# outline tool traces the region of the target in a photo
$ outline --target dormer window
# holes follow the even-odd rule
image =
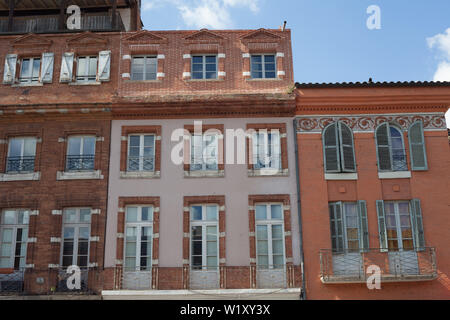
[[[217,55],[192,55],[192,79],[217,79]]]
[[[276,63],[274,54],[251,54],[251,79],[259,79],[276,78]]]
[[[37,57],[38,58],[23,58],[21,62],[21,66],[19,80],[20,83],[37,83],[39,82],[39,78],[41,65],[41,58]]]

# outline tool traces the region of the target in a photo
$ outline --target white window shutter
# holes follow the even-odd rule
[[[99,60],[97,77],[97,81],[109,81],[110,79],[110,67],[111,51],[107,50],[109,51],[101,51],[99,54]]]
[[[42,56],[42,64],[40,80],[41,83],[50,83],[52,82],[53,74],[54,58],[54,54],[52,53],[43,53]]]
[[[74,53],[68,52],[70,53],[64,53],[62,57],[61,69],[60,76],[60,82],[71,82],[72,80],[73,69],[74,59]]]
[[[8,54],[6,57],[5,61],[4,74],[3,83],[6,84],[13,84],[15,79],[16,69],[17,59],[17,55],[15,54]]]
[[[272,136],[272,140],[273,146],[271,163],[272,165],[271,167],[275,169],[280,169],[281,167],[281,155],[280,140],[280,136],[279,131],[272,130],[271,132]]]
[[[251,157],[252,163],[254,166],[255,169],[258,162],[258,132],[256,131],[255,130],[252,134],[252,152]]]

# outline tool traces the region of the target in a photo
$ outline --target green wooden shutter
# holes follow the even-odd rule
[[[340,172],[340,164],[338,142],[338,136],[337,123],[334,123],[325,128],[323,135],[323,144],[324,160],[325,172],[330,173]]]
[[[342,202],[336,203],[329,203],[330,225],[331,234],[332,248],[332,252],[343,252],[344,248],[343,226],[342,211]]]
[[[368,223],[367,214],[366,201],[362,200],[361,199],[358,203],[359,222],[360,230],[360,246],[363,250],[364,251],[368,251],[369,247],[369,240]]]
[[[380,245],[380,252],[384,252],[388,251],[387,238],[386,223],[385,218],[384,201],[382,200],[378,200],[376,201],[378,220],[379,237]]]
[[[421,251],[424,250],[425,246],[424,234],[422,217],[420,201],[419,199],[412,199],[410,203],[411,205],[411,219],[413,230],[414,247],[415,247],[417,251]]]
[[[408,131],[408,137],[410,149],[411,165],[412,170],[417,171],[423,171],[428,169],[427,162],[425,143],[423,129],[423,125],[422,121],[415,121],[410,127]]]
[[[353,135],[352,130],[344,123],[338,121],[338,126],[340,146],[340,156],[342,171],[347,172],[355,172],[356,170]]]
[[[378,127],[376,131],[376,141],[377,151],[378,167],[379,171],[392,171],[392,164],[390,148],[389,137],[389,132],[388,134],[389,128],[388,123],[384,123]]]

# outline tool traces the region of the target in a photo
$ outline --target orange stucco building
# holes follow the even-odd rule
[[[369,83],[318,84],[296,84],[296,126],[298,154],[300,199],[306,299],[450,299],[450,236],[448,232],[450,225],[450,190],[449,186],[450,166],[449,140],[444,115],[450,104],[450,87],[448,83]],[[367,280],[374,270],[380,270],[381,289],[368,289]]]

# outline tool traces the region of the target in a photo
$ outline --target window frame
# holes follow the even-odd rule
[[[97,137],[94,135],[89,134],[83,135],[78,134],[76,135],[71,135],[67,137],[66,157],[65,170],[66,172],[89,171],[95,171],[95,169],[96,147]],[[82,157],[87,156],[92,156],[92,158],[93,164],[91,169],[69,169],[68,166],[68,161],[70,156],[78,156],[80,157],[79,161],[81,162],[83,161]],[[80,150],[79,154],[75,155],[71,155],[69,154],[70,144],[70,139],[81,138],[80,146]],[[93,145],[94,149],[94,153],[92,154],[85,155],[84,152],[84,142],[86,138],[92,138],[94,139],[94,143]]]
[[[213,132],[208,132],[204,131],[206,132],[202,132],[201,137],[202,142],[201,149],[201,158],[202,160],[201,165],[201,169],[196,169],[195,166],[201,163],[195,163],[195,157],[196,153],[194,152],[195,148],[199,147],[194,144],[195,138],[201,136],[194,133],[190,137],[190,163],[189,170],[190,172],[213,171],[219,171],[219,144],[220,134],[216,132],[212,133]],[[207,144],[206,146],[208,136],[215,136],[215,163],[211,164],[208,164],[208,161],[204,159],[205,155],[207,148]],[[214,168],[208,168],[208,165],[210,166],[214,165]]]
[[[218,55],[216,54],[193,54],[191,58],[191,79],[194,80],[217,80],[218,78]],[[212,71],[207,71],[206,69],[206,65],[212,63],[207,63],[206,61],[206,57],[214,57],[215,59],[214,66],[215,64],[215,69],[214,74],[215,72],[215,77],[213,78],[207,78],[206,76],[207,72],[212,74]],[[198,65],[200,63],[194,63],[194,57],[202,57],[202,61],[201,66],[202,64],[202,69],[201,74],[202,72],[202,77],[200,78],[194,78],[194,73],[200,73],[200,71],[194,71],[194,64]]]
[[[220,262],[220,248],[219,241],[220,243],[219,230],[219,216],[220,208],[219,204],[215,203],[199,203],[195,204],[189,204],[189,229],[190,241],[189,245],[190,249],[189,264],[191,271],[201,271],[205,270],[212,271],[218,271]],[[202,253],[201,257],[202,259],[202,263],[200,267],[195,267],[193,263],[194,252],[193,247],[193,227],[201,227],[202,233]],[[208,266],[207,263],[208,256],[207,252],[208,246],[207,227],[216,227],[216,256],[217,265],[213,266]],[[192,213],[192,207],[202,207],[202,220],[193,220]],[[216,206],[216,220],[207,220],[207,212],[206,208],[209,207]]]
[[[412,210],[410,201],[405,200],[403,201],[384,201],[384,206],[386,230],[387,247],[388,251],[400,252],[401,251],[416,251],[415,238],[414,240],[416,230],[414,230],[414,225],[412,219]],[[402,231],[402,227],[400,217],[401,215],[399,209],[400,204],[408,204],[408,216],[409,226],[411,234],[411,238],[404,238]],[[395,226],[396,236],[395,240],[397,243],[397,249],[389,247],[389,241],[395,239],[389,237],[388,220],[389,222],[388,216],[393,215],[395,220]],[[405,250],[403,243],[404,240],[411,241],[412,247]],[[393,204],[394,208],[394,214],[388,213],[386,207],[389,204]]]
[[[73,228],[74,230],[73,240],[72,255],[72,265],[76,265],[82,268],[88,268],[90,261],[90,238],[91,234],[92,212],[92,208],[88,207],[67,207],[69,208],[64,208],[62,218],[61,244],[60,253],[60,267],[64,268],[69,266],[64,266],[64,256],[70,256],[68,255],[64,255],[64,244],[65,240],[64,233],[65,228]],[[88,233],[89,235],[87,240],[88,246],[88,250],[86,255],[80,255],[83,256],[87,256],[86,266],[79,266],[78,261],[79,255],[80,231],[81,228],[88,228]],[[77,219],[75,222],[65,222],[65,213],[69,210],[75,210]],[[81,210],[90,210],[90,217],[89,222],[80,222],[80,214]]]
[[[77,61],[76,59],[77,64],[76,77],[76,82],[81,83],[88,83],[97,82],[97,77],[99,60],[99,56],[97,55],[85,55],[81,56],[77,56]],[[90,66],[90,62],[94,57],[96,60],[96,69],[95,74],[91,75],[89,73]],[[86,73],[81,76],[79,75],[80,63],[80,59],[86,59],[85,70],[83,71]]]
[[[14,173],[27,173],[34,172],[35,170],[35,164],[37,148],[38,139],[36,137],[30,136],[19,136],[15,137],[12,137],[8,139],[8,143],[7,158],[5,172],[9,174]],[[31,170],[26,170],[14,171],[8,170],[8,167],[9,159],[13,157],[10,156],[11,152],[11,141],[14,140],[20,140],[21,142],[21,148],[20,157],[16,157],[21,159],[20,160],[20,164],[22,165],[25,159],[23,158],[27,157],[31,158],[32,157],[33,169]],[[25,148],[25,140],[34,140],[34,156],[24,156]]]
[[[28,57],[26,58],[21,58],[20,61],[21,62],[19,76],[19,83],[24,84],[26,84],[39,83],[40,73],[41,75],[42,63],[42,57]],[[29,69],[28,71],[30,75],[29,77],[24,77],[22,76],[23,68],[23,61],[25,60],[29,60],[30,62]],[[39,60],[39,66],[38,75],[35,77],[33,77],[34,64],[35,60]]]
[[[27,251],[27,241],[29,237],[29,233],[30,217],[31,210],[22,208],[6,208],[0,211],[0,255],[3,236],[4,229],[12,229],[11,242],[11,251],[9,256],[0,256],[0,258],[5,259],[9,258],[9,267],[5,268],[10,268],[15,270],[19,270],[26,267]],[[25,246],[24,253],[16,256],[17,244],[17,232],[19,228],[22,229],[22,238],[24,230],[26,230],[26,237],[20,241],[20,244]],[[14,224],[4,224],[5,211],[15,211],[15,220]],[[27,212],[28,214],[27,223],[19,224],[19,212]],[[15,263],[17,257],[19,258],[19,266],[16,266]],[[23,256],[24,263],[21,267],[20,262]]]
[[[256,262],[256,266],[261,269],[270,270],[284,269],[286,265],[286,248],[284,221],[285,216],[284,211],[283,202],[255,202],[254,206],[255,208],[255,242]],[[281,225],[282,254],[283,264],[277,268],[275,266],[273,262],[274,255],[273,252],[273,244],[272,227],[275,225]],[[263,265],[259,263],[259,257],[258,234],[257,230],[259,226],[266,226],[267,236],[267,242],[268,248],[267,252],[268,262],[267,268]],[[281,218],[277,219],[271,219],[271,212],[272,214],[271,207],[273,205],[279,205],[281,208]],[[266,219],[257,219],[256,214],[256,206],[266,206]]]
[[[123,258],[123,265],[124,271],[130,272],[139,271],[150,272],[153,267],[153,251],[154,229],[154,217],[155,209],[154,205],[150,204],[144,205],[141,204],[137,205],[128,205],[125,207],[124,240],[123,251],[124,249]],[[127,256],[127,227],[136,228],[136,237],[135,244],[136,248],[135,265],[134,270],[128,270],[126,264],[127,257],[133,257],[131,256]],[[150,240],[146,241],[150,243],[150,265],[145,267],[141,266],[142,252],[141,253],[142,239],[142,228],[146,228],[144,227],[151,228],[151,233]],[[127,222],[128,208],[137,208],[137,221],[133,222]],[[143,207],[151,208],[151,219],[147,221],[142,221],[142,209]]]
[[[136,55],[131,57],[131,69],[130,80],[135,81],[150,81],[157,80],[158,70],[158,62],[157,55]],[[138,59],[136,58],[143,58],[144,60],[142,72],[143,76],[143,79],[133,79],[134,72],[133,71],[134,59]],[[155,77],[151,79],[147,79],[146,77],[147,73],[146,71],[147,67],[147,63],[146,63],[148,59],[154,59],[156,68],[155,73]]]
[[[378,169],[379,172],[402,172],[410,170],[408,169],[407,155],[404,140],[403,131],[401,127],[395,124],[391,124],[390,122],[382,122],[375,130],[375,134],[376,150]],[[390,160],[390,169],[381,169],[380,167],[379,148],[379,144],[377,136],[378,131],[385,125],[387,125],[387,133],[388,145]],[[399,170],[394,168],[393,153],[391,133],[391,128],[397,130],[400,134],[401,139],[405,170]]]
[[[153,133],[141,133],[135,134],[131,133],[128,135],[127,148],[127,172],[155,172],[155,165],[156,151],[155,153],[156,145],[156,139],[157,135]],[[139,142],[139,169],[137,170],[130,170],[129,163],[130,159],[131,137],[132,136],[139,136],[140,141]],[[145,137],[147,136],[153,136],[153,145],[151,146],[152,150],[153,168],[152,170],[144,170],[144,152],[145,144],[144,146]]]
[[[256,149],[257,153],[253,155],[253,166],[254,170],[282,170],[282,160],[281,137],[281,133],[279,129],[256,129],[253,135],[252,148],[252,152]],[[274,153],[278,152],[278,159],[270,160],[271,165],[269,166],[266,165],[259,167],[260,162],[259,161],[259,152],[260,148],[259,139],[260,135],[264,135],[264,151],[265,149],[264,158],[272,158]],[[278,137],[278,142],[276,143],[273,142],[273,136],[275,132]],[[269,145],[269,133],[272,137],[271,139],[272,143]],[[278,168],[273,165],[274,163],[278,163]],[[275,149],[278,148],[278,150]]]
[[[250,79],[277,79],[277,57],[275,53],[252,53],[250,56]],[[273,56],[274,58],[274,77],[266,77],[266,64],[265,57],[268,56]],[[261,56],[261,71],[254,71],[253,68],[252,57],[254,56]],[[262,77],[254,77],[253,74],[255,72],[260,72],[262,73]],[[271,72],[272,71],[267,71],[267,72]]]

